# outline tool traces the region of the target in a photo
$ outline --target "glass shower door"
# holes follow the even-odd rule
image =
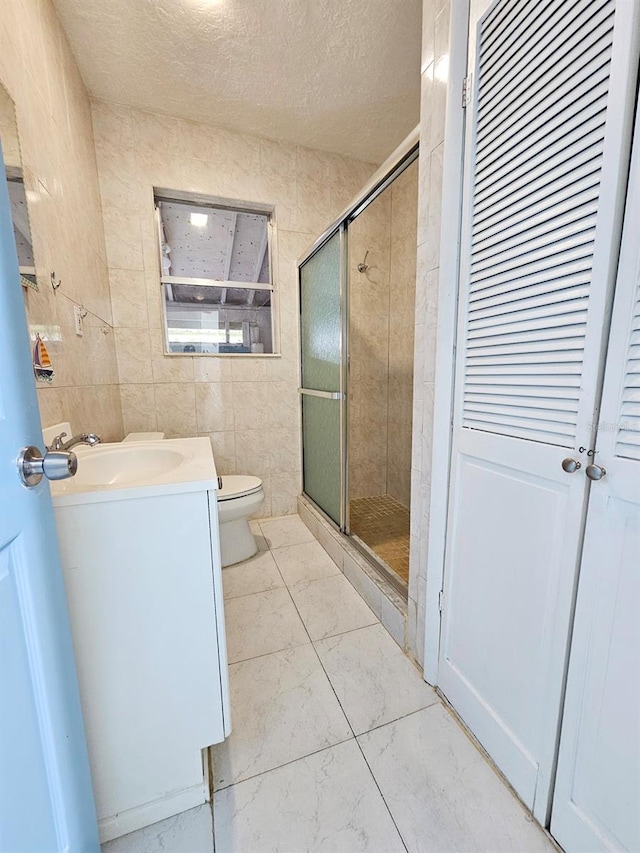
[[[343,524],[343,467],[341,463],[343,399],[341,354],[342,348],[342,315],[341,306],[342,284],[342,255],[341,251],[342,231],[338,231],[300,267],[301,352],[303,456],[303,490],[325,513],[339,525]]]

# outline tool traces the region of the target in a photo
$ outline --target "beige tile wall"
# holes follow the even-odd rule
[[[349,497],[358,498],[388,493],[408,507],[410,502],[411,472],[415,281],[416,277],[417,193],[418,166],[415,162],[349,226],[350,312],[349,344],[350,360],[349,455]],[[367,270],[361,273],[357,268],[368,251]]]
[[[333,155],[97,101],[93,105],[93,122],[98,162],[125,433],[134,430],[164,430],[168,436],[208,435],[221,473],[252,473],[264,479],[266,497],[263,515],[293,513],[301,486],[298,385],[298,313],[296,260],[348,203],[373,171],[374,166]],[[281,358],[168,357],[163,352],[160,287],[153,212],[153,186],[275,205],[277,229],[276,282],[280,296]]]
[[[391,191],[386,190],[349,225],[349,343],[350,365],[349,400],[349,498],[354,499],[387,493],[387,465],[389,378],[389,310],[391,243]],[[363,262],[367,252],[367,271],[360,273],[356,267]]]
[[[74,430],[95,430],[108,440],[122,437],[122,423],[104,239],[89,99],[50,0],[2,0],[0,7],[0,79],[15,105],[40,292],[27,291],[27,311],[30,328],[45,327],[54,339],[48,345],[55,369],[55,381],[49,386],[38,383],[38,397],[43,425],[70,419]],[[82,304],[87,311],[83,338],[75,335],[73,327],[73,305]],[[62,284],[55,294],[48,280],[52,269]]]
[[[429,525],[436,327],[437,323],[443,151],[451,5],[449,0],[423,0],[423,26],[421,104],[418,215],[418,240],[414,369],[414,407],[411,506],[411,553],[408,610],[408,636],[410,652],[419,663],[423,664],[425,616],[427,548]]]
[[[388,413],[387,492],[406,507],[410,507],[413,399],[413,376],[416,270],[417,211],[418,193],[418,161],[414,161],[392,184],[391,211],[389,322],[389,388]]]

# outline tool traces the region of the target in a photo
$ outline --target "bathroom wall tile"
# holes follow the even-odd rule
[[[233,406],[233,387],[229,384],[218,382],[214,383],[195,383],[195,393],[197,420],[197,429],[202,432],[215,432],[232,431],[234,427]],[[198,358],[192,360],[197,362]]]
[[[296,513],[297,499],[301,492],[301,476],[299,471],[294,472],[281,473],[271,472],[270,477],[271,501],[271,514],[277,516]]]
[[[443,153],[444,147],[442,143],[432,151],[430,158],[429,188],[426,241],[427,246],[426,253],[426,264],[428,269],[433,269],[439,265],[440,233],[442,210],[442,185]]]
[[[318,542],[313,541],[272,549],[271,552],[281,574],[287,585],[313,580],[338,574],[341,570]]]
[[[431,103],[432,111],[429,145],[432,151],[444,141],[444,132],[446,105],[446,89],[448,74],[449,35],[450,11],[450,3],[446,2],[435,18],[434,35],[434,91]]]
[[[228,660],[230,664],[308,643],[309,638],[288,592],[284,589],[277,589],[228,600],[225,606],[225,618],[227,637]]]
[[[37,396],[41,422],[44,427],[62,422],[64,418],[64,389],[37,387]]]
[[[154,385],[150,384],[132,384],[122,385],[120,390],[124,433],[153,431],[157,431],[157,415],[155,398]]]
[[[158,430],[166,432],[167,438],[176,437],[186,437],[194,435],[197,431],[195,399],[195,387],[193,383],[189,384],[167,383],[165,384],[155,384],[155,398],[157,414]]]
[[[232,665],[229,670],[231,699],[234,715],[233,731],[227,740],[213,748],[215,791],[354,737],[313,647],[307,644]],[[227,607],[235,607],[259,596],[247,596],[227,601]],[[284,591],[277,590],[262,594],[266,596],[287,595]]]
[[[335,576],[296,584],[290,587],[290,592],[311,639],[316,640],[376,623],[377,618],[345,577],[340,574]]]
[[[119,379],[121,383],[147,383],[153,380],[151,365],[151,357],[149,331],[145,329],[116,328],[114,332]]]
[[[164,333],[159,329],[149,329],[151,356],[151,363],[154,382],[158,383],[177,382],[194,382],[194,358],[182,355],[168,355],[165,351]]]
[[[235,433],[231,430],[227,431],[206,433],[210,439],[216,467],[218,475],[222,476],[226,474],[236,474],[236,468]],[[196,408],[197,404],[198,386],[196,386]]]
[[[239,430],[235,429],[235,448],[236,454],[235,461],[236,473],[241,474],[254,475],[264,479],[271,474],[270,457],[264,446],[264,436],[261,430]]]
[[[112,269],[109,274],[109,278],[113,315],[113,324],[118,327],[140,328],[147,328],[149,324],[147,309],[145,277],[142,271]]]
[[[242,596],[284,587],[284,582],[273,556],[270,551],[260,551],[255,556],[237,565],[223,568],[222,575],[225,600]]]
[[[329,748],[262,775],[216,793],[214,803],[217,846],[222,851],[273,851],[285,848],[292,851],[336,850],[351,853],[401,853],[405,849],[364,760],[353,740]]]
[[[151,271],[145,270],[145,289],[148,320],[150,329],[163,329],[162,309],[162,289],[159,282],[159,277],[157,271]]]
[[[275,474],[300,472],[300,435],[298,430],[292,429],[271,429],[267,435],[267,441],[270,457],[270,471]]]
[[[252,357],[243,358],[239,357],[231,360],[231,378],[233,382],[254,382],[266,380],[266,367],[265,360]]]
[[[235,382],[233,392],[234,427],[237,431],[256,430],[266,430],[270,425],[270,410],[273,403],[269,393],[269,388],[272,383],[248,382]]]
[[[204,356],[194,358],[194,378],[196,383],[201,382],[211,382],[215,383],[224,382],[230,382],[232,374],[232,360],[229,358],[211,358]]]
[[[412,664],[382,625],[377,624],[315,642],[315,647],[343,709],[356,735],[360,734],[439,702],[436,692],[423,681],[416,667]]]

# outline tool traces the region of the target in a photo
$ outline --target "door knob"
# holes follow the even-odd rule
[[[38,447],[29,446],[22,449],[19,455],[17,465],[20,478],[24,485],[31,487],[35,486],[41,481],[43,476],[50,480],[60,480],[69,478],[75,475],[77,470],[77,456],[72,452],[66,451],[47,451],[43,457]]]
[[[581,468],[581,462],[572,458],[568,457],[562,461],[562,467],[565,472],[569,473],[573,473]]]
[[[592,463],[586,467],[585,472],[587,477],[591,480],[596,481],[602,479],[606,474],[606,470],[602,467],[598,465]]]

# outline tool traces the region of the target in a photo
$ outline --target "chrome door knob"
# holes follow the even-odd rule
[[[29,446],[22,449],[19,455],[17,465],[20,478],[24,485],[31,487],[35,486],[41,481],[43,476],[50,480],[60,480],[70,478],[76,474],[78,465],[76,455],[69,451],[47,451],[43,457],[38,447]]]
[[[568,457],[562,461],[562,467],[565,472],[569,473],[573,473],[581,468],[581,462],[572,458]]]
[[[606,470],[601,466],[592,463],[586,467],[585,471],[586,475],[590,480],[597,481],[603,478],[606,474]]]

